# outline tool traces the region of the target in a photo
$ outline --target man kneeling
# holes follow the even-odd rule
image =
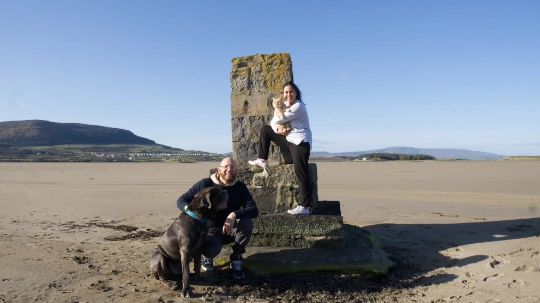
[[[209,230],[203,245],[202,268],[206,271],[213,270],[213,258],[217,256],[221,251],[223,245],[234,243],[232,247],[233,252],[230,256],[231,266],[234,278],[239,279],[244,279],[244,274],[242,263],[242,254],[246,252],[246,247],[251,237],[253,228],[253,219],[258,216],[258,209],[246,185],[242,182],[237,180],[237,164],[232,158],[228,157],[221,161],[216,173],[210,177],[202,179],[193,186],[177,200],[177,205],[180,210],[184,211],[189,203],[193,200],[197,192],[206,187],[215,187],[228,192],[228,199],[227,208],[218,211],[213,219],[208,220],[208,224]]]

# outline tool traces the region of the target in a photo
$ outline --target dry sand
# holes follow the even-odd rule
[[[378,237],[384,246],[395,258],[398,268],[411,268],[411,287],[401,291],[400,302],[540,302],[540,161],[427,162],[377,162],[317,163],[319,178],[319,200],[340,200],[345,223],[362,227]],[[0,163],[0,302],[201,302],[225,302],[238,300],[233,294],[206,293],[213,288],[206,286],[195,286],[196,298],[182,299],[177,292],[169,290],[148,275],[148,259],[158,238],[110,241],[105,238],[127,235],[125,231],[106,227],[124,225],[137,227],[139,231],[164,231],[179,213],[175,200],[195,182],[204,177],[218,164],[208,162],[194,164],[151,163]]]

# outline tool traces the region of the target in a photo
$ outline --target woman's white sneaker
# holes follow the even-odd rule
[[[287,212],[292,215],[309,215],[309,207],[298,206],[295,208],[287,211]]]
[[[255,160],[249,160],[248,162],[250,165],[257,166],[264,168],[266,168],[268,165],[267,161],[263,161],[263,160],[259,158]]]

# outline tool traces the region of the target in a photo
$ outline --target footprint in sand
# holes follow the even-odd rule
[[[517,280],[514,280],[510,283],[508,285],[509,288],[516,289],[521,288],[527,284],[522,280],[520,279],[515,279]]]
[[[463,253],[464,249],[460,246],[456,246],[442,251],[440,252],[444,255],[453,258],[460,257]]]
[[[525,272],[540,272],[540,268],[532,266],[526,265],[520,265],[522,266],[517,266],[514,270],[514,271]]]
[[[462,283],[466,284],[468,286],[473,284],[479,281],[479,280],[486,281],[487,278],[482,278],[486,276],[485,275],[475,272],[469,272],[469,271],[465,273],[466,278],[463,281],[462,279]]]
[[[483,282],[492,282],[497,280],[501,277],[505,275],[501,273],[502,274],[497,274],[484,278]]]
[[[502,258],[498,257],[490,257],[493,259],[490,263],[489,261],[489,266],[492,268],[498,268],[502,267],[506,264],[510,262]]]
[[[473,277],[475,277],[479,275],[477,272],[466,272],[465,275],[470,278]]]

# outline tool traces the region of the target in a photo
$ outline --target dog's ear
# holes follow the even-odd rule
[[[211,196],[212,191],[208,191],[201,200],[201,206],[204,206],[210,209],[212,207]]]

